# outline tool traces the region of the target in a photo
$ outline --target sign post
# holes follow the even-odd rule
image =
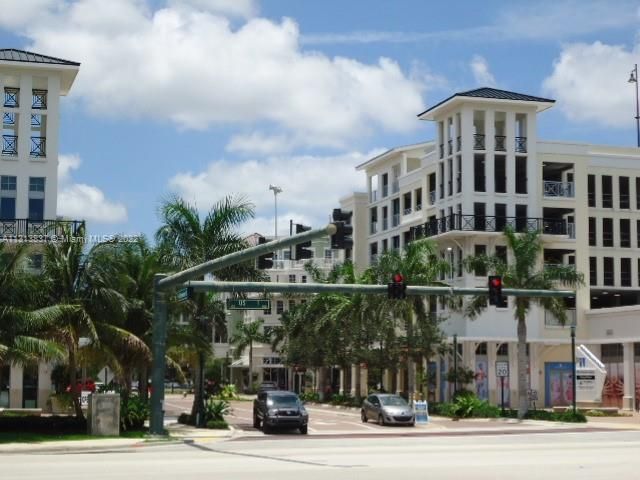
[[[504,378],[509,376],[509,366],[508,361],[496,361],[496,377],[500,378],[501,390],[501,406],[502,412],[504,415]]]

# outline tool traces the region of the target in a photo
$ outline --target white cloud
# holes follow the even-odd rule
[[[278,196],[279,231],[288,232],[288,219],[317,226],[327,223],[332,209],[338,207],[338,199],[355,191],[365,191],[365,182],[361,172],[355,172],[355,166],[382,152],[376,151],[365,154],[355,152],[332,156],[272,156],[263,161],[251,160],[239,162],[220,160],[212,162],[205,171],[177,173],[170,181],[170,189],[190,202],[195,202],[199,209],[206,211],[215,202],[227,194],[243,194],[256,205],[256,219],[244,228],[246,233],[257,231],[269,234],[273,233],[274,195],[269,189],[270,183],[279,186],[283,191]]]
[[[473,74],[476,83],[480,86],[487,86],[491,87],[496,86],[496,81],[494,76],[490,71],[489,66],[485,58],[479,55],[474,55],[469,65]]]
[[[178,7],[174,1],[165,8],[152,11],[144,0],[76,0],[57,10],[49,8],[41,21],[37,17],[18,31],[32,41],[28,49],[81,62],[80,73],[71,92],[71,97],[80,97],[95,114],[116,118],[133,117],[172,122],[181,128],[204,130],[215,124],[239,125],[253,128],[257,122],[267,122],[279,132],[304,144],[344,147],[353,139],[372,134],[379,129],[404,132],[419,128],[415,115],[423,105],[421,81],[405,74],[396,62],[387,58],[368,64],[342,57],[332,57],[300,48],[298,25],[290,18],[276,22],[263,18],[251,18],[236,28],[227,18],[215,12],[194,8],[204,2],[191,1]],[[218,6],[232,2],[213,2]]]
[[[281,153],[289,151],[295,146],[296,142],[284,135],[267,135],[260,132],[253,132],[246,134],[237,134],[232,136],[226,147],[226,151],[246,154],[251,153],[265,155],[269,155]]]
[[[71,172],[78,169],[82,163],[79,155],[60,155],[58,170],[59,179],[58,192],[58,213],[63,216],[71,218],[85,219],[98,223],[119,223],[127,220],[127,210],[123,204],[108,200],[100,189],[94,186],[80,183],[73,183]]]
[[[571,120],[583,122],[592,122],[597,124],[618,127],[630,126],[635,112],[633,85],[627,83],[632,67],[637,61],[640,49],[637,45],[632,51],[620,45],[610,45],[596,42],[592,44],[572,44],[564,47],[559,58],[555,61],[552,74],[544,81],[543,86],[547,94],[558,99],[558,106]]]
[[[184,7],[193,8],[197,10],[206,11],[212,13],[217,13],[234,17],[248,18],[256,15],[258,11],[258,7],[256,1],[252,0],[169,0],[168,4],[173,7],[178,8]]]

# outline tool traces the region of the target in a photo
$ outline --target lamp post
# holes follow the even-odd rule
[[[640,147],[640,110],[639,95],[638,88],[639,90],[638,81],[638,66],[636,63],[633,70],[630,73],[630,77],[628,81],[630,83],[635,83],[636,99],[636,113],[635,120],[636,118],[637,140],[637,146]]]
[[[274,193],[274,204],[275,208],[274,221],[274,236],[277,241],[278,234],[277,225],[277,195],[281,193],[282,193],[283,189],[278,186],[273,185],[269,185],[269,190],[272,190]]]
[[[574,415],[576,414],[576,370],[575,347],[575,337],[576,325],[572,324],[570,327],[571,337],[571,345],[572,367],[572,407]]]

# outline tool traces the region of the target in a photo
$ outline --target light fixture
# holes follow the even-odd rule
[[[452,247],[448,246],[446,250],[449,252],[451,252],[453,250]]]
[[[607,291],[603,291],[602,294],[604,295],[608,295],[609,292]]]
[[[628,81],[628,83],[637,83],[637,79],[635,73],[635,69],[630,72],[630,77]]]
[[[615,293],[614,295],[615,297],[619,297],[622,295],[619,293]]]

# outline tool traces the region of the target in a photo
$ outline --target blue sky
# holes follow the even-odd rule
[[[638,1],[605,2],[573,1],[507,2],[444,2],[363,0],[310,2],[294,0],[109,0],[0,0],[0,46],[22,48],[83,63],[71,94],[62,100],[60,213],[76,218],[87,218],[91,233],[154,233],[158,226],[157,207],[163,198],[179,194],[204,210],[226,194],[243,194],[256,205],[256,218],[242,230],[272,233],[273,197],[268,184],[280,185],[279,224],[284,230],[289,219],[317,226],[325,223],[340,197],[365,187],[365,178],[353,168],[385,148],[432,139],[432,125],[416,120],[416,114],[454,92],[484,85],[556,98],[556,107],[540,115],[540,138],[620,145],[635,144],[634,93],[627,76],[638,59]]]

